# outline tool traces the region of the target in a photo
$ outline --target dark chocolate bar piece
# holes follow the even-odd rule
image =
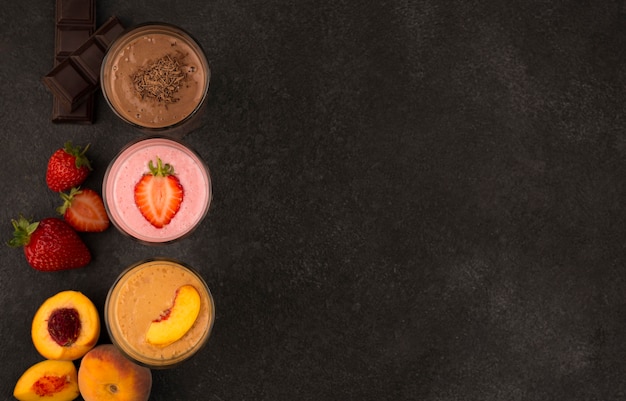
[[[43,82],[56,97],[73,111],[77,109],[89,96],[99,88],[100,67],[107,49],[111,44],[125,29],[117,17],[111,17],[82,45],[43,77]]]
[[[70,106],[64,103],[55,96],[53,98],[52,123],[67,123],[88,124],[92,124],[94,120],[95,98],[92,93],[84,102],[80,104],[72,111]]]
[[[56,0],[55,42],[55,67],[87,41],[94,32],[96,27],[95,10],[95,0]],[[92,124],[94,117],[94,95],[92,94],[72,112],[70,106],[59,100],[57,96],[53,96],[52,117],[52,123],[71,123]]]
[[[88,26],[80,27],[57,25],[56,38],[55,44],[57,49],[56,56],[56,61],[61,62],[88,40],[96,28],[86,27]]]
[[[56,20],[57,24],[74,26],[78,25],[93,26],[95,25],[95,1],[75,0],[57,0],[56,5]]]

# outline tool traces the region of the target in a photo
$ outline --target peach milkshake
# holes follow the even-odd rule
[[[212,197],[211,181],[209,171],[199,155],[179,141],[162,137],[149,137],[132,143],[123,149],[111,162],[104,176],[102,192],[104,203],[112,223],[123,233],[145,243],[167,243],[185,236],[198,226],[207,213]]]
[[[213,324],[215,313],[213,299],[205,282],[197,272],[183,263],[170,259],[151,259],[134,264],[121,274],[111,288],[107,296],[104,313],[106,326],[112,341],[123,353],[133,360],[143,365],[155,368],[164,368],[173,366],[192,356],[207,343]]]

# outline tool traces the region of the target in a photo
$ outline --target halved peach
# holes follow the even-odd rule
[[[36,401],[44,399],[48,401],[70,401],[76,399],[79,395],[79,391],[76,368],[73,362],[69,361],[61,361],[45,360],[34,365],[27,369],[18,380],[13,393],[14,397],[21,401]]]
[[[93,348],[82,358],[78,372],[78,381],[81,394],[85,401],[148,401],[151,392],[152,382],[152,374],[149,368],[137,364],[128,359],[112,344],[102,344]]]
[[[196,288],[191,285],[183,285],[176,290],[171,307],[166,310],[156,319],[152,321],[146,334],[146,341],[151,344],[161,346],[166,346],[182,338],[191,328],[199,315],[201,303],[200,296]]]
[[[33,343],[38,352],[47,359],[56,360],[75,360],[81,357],[87,352],[94,347],[98,340],[100,332],[100,321],[97,309],[89,298],[77,291],[68,290],[60,292],[44,301],[37,311],[33,319],[31,333]]]

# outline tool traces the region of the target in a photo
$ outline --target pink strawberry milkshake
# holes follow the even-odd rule
[[[180,142],[169,138],[153,137],[132,143],[123,149],[111,162],[105,174],[103,182],[103,197],[106,209],[113,224],[123,233],[147,243],[164,243],[173,241],[190,233],[204,218],[208,210],[212,197],[211,179],[208,168],[196,153]],[[149,172],[148,164],[151,159],[155,164],[157,158],[173,166],[174,172],[184,190],[184,196],[180,208],[170,223],[162,228],[153,227],[141,213],[134,200],[134,188],[143,175]]]

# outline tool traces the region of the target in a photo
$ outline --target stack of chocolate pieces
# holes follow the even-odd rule
[[[100,67],[109,45],[125,30],[120,21],[115,17],[110,18],[96,31],[95,0],[56,0],[55,48],[55,66],[42,80],[54,96],[53,103],[52,122],[57,123],[70,123],[91,124],[94,120],[94,94],[100,86]]]

